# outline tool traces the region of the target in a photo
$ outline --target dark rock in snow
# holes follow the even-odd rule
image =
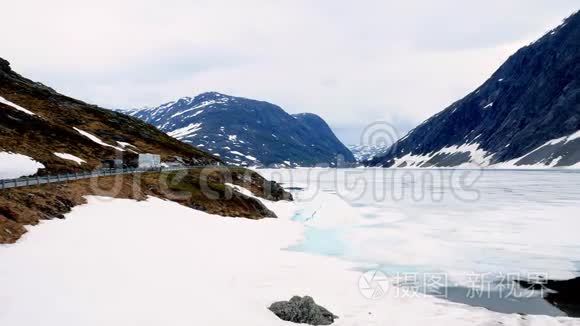
[[[329,325],[339,318],[323,307],[316,304],[312,297],[306,296],[303,297],[295,296],[289,300],[291,301],[283,301],[274,303],[268,308],[281,319],[290,322],[314,325]]]
[[[545,280],[533,282],[521,280],[517,282],[521,287],[530,290],[540,290],[544,292],[544,299],[571,317],[580,317],[580,277],[569,280]]]
[[[293,201],[293,196],[282,187],[281,185],[274,181],[270,181],[266,186],[266,195],[267,193],[266,199],[271,200],[277,201],[284,200],[289,201]]]

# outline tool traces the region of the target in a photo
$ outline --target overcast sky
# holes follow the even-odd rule
[[[378,120],[388,121],[404,132],[479,86],[514,51],[534,40],[580,8],[577,0],[495,0],[481,1],[459,0],[356,1],[328,0],[233,0],[229,1],[167,0],[162,1],[112,0],[18,0],[2,4],[0,56],[10,61],[14,69],[30,78],[44,83],[68,95],[109,108],[153,106],[181,97],[212,91],[269,101],[281,106],[290,113],[314,112],[326,119],[343,141],[354,144],[365,125]]]

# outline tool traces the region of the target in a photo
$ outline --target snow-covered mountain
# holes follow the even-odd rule
[[[195,97],[187,97],[152,108],[127,110],[123,112],[151,124],[172,137],[214,154],[230,164],[249,166],[311,166],[319,164],[336,164],[338,155],[346,162],[354,162],[355,160],[351,152],[339,141],[330,128],[319,116],[309,113],[290,115],[278,106],[266,102],[226,95],[214,92],[208,92]]]
[[[352,152],[357,162],[363,163],[372,159],[377,156],[384,154],[389,148],[384,146],[366,145],[348,145],[349,150]]]
[[[372,160],[369,165],[389,167],[431,167],[474,166],[523,167],[561,167],[580,166],[580,11],[564,21],[562,25],[550,31],[537,41],[521,49],[507,60],[482,86],[446,109],[427,120],[393,145],[386,154]]]

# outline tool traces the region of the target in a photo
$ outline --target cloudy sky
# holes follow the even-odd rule
[[[388,121],[404,132],[477,87],[513,52],[559,24],[561,20],[580,8],[577,0],[494,0],[482,1],[460,0],[357,1],[329,0],[233,0],[229,1],[213,0],[105,0],[95,1],[73,0],[18,0],[2,5],[0,56],[10,61],[15,70],[69,95],[110,108],[153,106],[184,96],[192,96],[205,91],[213,91],[274,102],[290,113],[313,112],[324,117],[346,143],[357,143],[363,126],[375,121]]]

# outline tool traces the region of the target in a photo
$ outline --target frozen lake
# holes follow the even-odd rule
[[[515,312],[560,315],[564,314],[537,297],[537,294],[515,295],[511,292],[515,279],[569,279],[579,275],[580,243],[577,233],[580,224],[577,214],[580,204],[580,173],[573,171],[467,170],[346,169],[297,169],[293,170],[258,170],[265,176],[282,183],[287,187],[303,188],[294,192],[300,208],[293,219],[307,224],[305,239],[299,244],[288,249],[337,257],[360,264],[361,271],[377,269],[405,284],[411,280],[418,291],[445,293],[446,298],[503,312]],[[435,276],[439,279],[437,289],[430,288],[429,283]],[[487,293],[485,298],[468,296],[474,289],[478,294]]]

